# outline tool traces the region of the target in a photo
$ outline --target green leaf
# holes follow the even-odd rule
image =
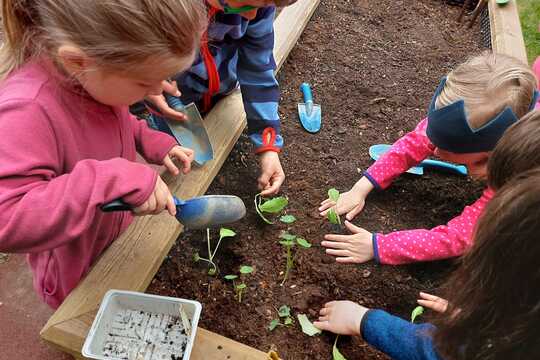
[[[254,271],[253,267],[244,265],[240,267],[240,273],[243,274],[249,274],[253,272]]]
[[[246,288],[247,287],[246,284],[242,283],[237,285],[236,284],[236,289],[238,290],[242,290]]]
[[[313,245],[310,242],[305,239],[301,238],[297,238],[296,241],[298,244],[299,245],[305,248],[309,248]]]
[[[335,224],[340,224],[340,220],[339,217],[333,208],[329,210],[327,214],[327,217],[330,222],[330,223]]]
[[[235,232],[227,228],[221,228],[220,231],[220,237],[222,238],[229,237],[233,237],[237,234]]]
[[[262,212],[273,213],[278,213],[284,209],[287,205],[288,203],[288,199],[284,197],[277,197],[266,201],[259,206],[259,208]]]
[[[290,315],[290,307],[286,306],[288,305],[284,305],[280,307],[278,311],[278,315],[281,317],[289,317]]]
[[[198,262],[200,259],[199,253],[194,253],[193,256],[193,260],[194,262]]]
[[[339,199],[340,194],[339,191],[334,188],[332,188],[328,190],[328,195],[331,200],[335,202],[337,202]]]
[[[321,333],[321,330],[315,327],[307,317],[305,314],[298,314],[297,317],[302,329],[302,330],[306,335],[311,336],[317,335]]]
[[[292,215],[284,215],[280,217],[280,221],[286,224],[291,224],[295,222],[296,220],[296,218]]]
[[[347,360],[340,352],[338,348],[337,347],[337,342],[339,338],[339,335],[337,335],[335,340],[333,348],[333,353],[332,351],[333,356],[333,360]]]
[[[418,306],[412,311],[411,316],[411,321],[413,324],[416,318],[424,313],[424,308],[422,306]]]
[[[256,195],[255,196],[254,200],[255,208],[257,213],[263,221],[270,225],[274,224],[274,223],[265,218],[260,209],[261,201],[261,197],[260,193]]]
[[[293,319],[291,317],[287,317],[284,321],[284,325],[291,325],[293,323]]]
[[[285,231],[283,231],[280,235],[279,237],[287,241],[293,241],[298,237],[295,235],[293,235]]]
[[[273,319],[270,323],[268,327],[269,331],[273,331],[280,323],[279,319]]]
[[[238,278],[238,276],[236,275],[227,275],[223,277],[227,280],[234,280]]]
[[[210,268],[208,271],[208,275],[212,276],[216,275],[216,269],[214,268]]]
[[[280,244],[287,247],[291,247],[295,245],[295,242],[292,240],[283,240],[278,242],[280,243]]]

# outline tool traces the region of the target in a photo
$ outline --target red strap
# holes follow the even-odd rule
[[[208,29],[203,35],[201,47],[201,54],[207,71],[208,77],[208,90],[203,96],[203,111],[208,112],[211,108],[212,104],[211,101],[213,96],[219,92],[220,84],[220,78],[219,74],[214,58],[211,53],[208,44]],[[211,22],[218,10],[211,6],[209,9],[208,16],[209,22]]]
[[[280,152],[281,150],[279,147],[275,146],[276,137],[277,137],[275,129],[270,127],[266,127],[268,128],[265,128],[262,134],[262,146],[256,149],[255,153],[257,154],[268,151]]]

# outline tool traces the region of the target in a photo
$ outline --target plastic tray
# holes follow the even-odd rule
[[[103,351],[105,342],[112,326],[113,320],[116,314],[123,310],[133,310],[179,317],[179,307],[182,303],[185,312],[191,323],[191,333],[186,345],[182,360],[189,360],[195,337],[202,306],[199,302],[195,301],[177,298],[160,296],[130,291],[110,290],[105,295],[83,347],[82,351],[82,355],[88,358],[103,360],[120,360],[120,358],[107,356]]]

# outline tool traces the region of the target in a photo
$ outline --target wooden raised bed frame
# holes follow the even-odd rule
[[[78,358],[82,358],[81,352],[82,346],[105,293],[110,289],[145,291],[172,246],[182,231],[182,227],[175,218],[165,214],[157,216],[138,217],[121,237],[108,248],[81,282],[49,320],[41,332],[41,337],[53,346]],[[237,92],[220,101],[208,115],[205,120],[211,141],[214,147],[215,158],[203,167],[194,169],[186,176],[171,177],[167,174],[163,175],[172,192],[181,198],[189,198],[204,194],[247,124],[240,93]],[[293,5],[282,10],[275,20],[275,58],[279,70],[297,41],[318,5],[320,0],[300,0]],[[195,360],[234,359],[268,359],[267,354],[199,327],[191,358]]]
[[[172,217],[164,215],[137,218],[124,234],[107,249],[86,277],[64,302],[49,320],[41,332],[42,338],[55,347],[78,358],[82,358],[80,351],[104,294],[109,289],[144,291],[147,287],[182,230],[182,226]],[[240,94],[236,92],[219,102],[205,120],[215,153],[215,159],[208,163],[202,168],[196,168],[188,175],[175,178],[163,175],[172,192],[183,199],[204,194],[225,160],[246,125],[245,115]],[[527,58],[515,0],[511,0],[505,7],[496,6],[495,1],[489,1],[491,35],[493,51],[514,56],[526,62]],[[284,9],[275,20],[275,58],[279,69],[296,43],[311,16],[321,0],[299,0],[296,4]],[[246,359],[266,360],[269,356],[264,352],[252,348],[206,330],[199,328],[191,358],[195,360],[208,360],[227,359],[242,360]]]

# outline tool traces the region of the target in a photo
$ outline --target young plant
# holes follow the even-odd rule
[[[236,275],[226,275],[224,278],[227,280],[231,280],[233,284],[233,287],[235,291],[238,302],[241,303],[242,301],[242,295],[247,287],[244,281],[245,277],[253,272],[253,267],[245,265],[240,267],[240,276]],[[239,283],[235,282],[239,279]]]
[[[296,220],[296,218],[292,215],[284,215],[280,217],[280,221],[283,223],[287,224],[291,224],[295,222]]]
[[[339,338],[339,335],[337,335],[334,343],[332,356],[333,354],[333,360],[347,360],[341,353],[337,347],[337,343]]]
[[[309,336],[311,336],[318,335],[322,333],[322,331],[314,326],[312,322],[309,320],[305,314],[298,314],[297,317],[302,329],[303,333]]]
[[[216,246],[212,252],[211,247],[210,229],[208,228],[206,229],[207,235],[208,258],[200,257],[199,253],[194,254],[193,258],[195,262],[202,261],[209,263],[212,267],[208,269],[208,275],[212,276],[216,275],[218,271],[218,267],[213,261],[221,242],[223,238],[229,237],[233,237],[237,234],[235,232],[229,229],[225,228],[220,228],[220,235],[219,240]]]
[[[424,309],[422,306],[418,306],[412,311],[411,316],[411,323],[415,323],[414,322],[416,318],[424,313]]]
[[[327,217],[331,224],[337,225],[341,225],[341,222],[340,217],[337,213],[334,207],[333,207],[327,212]],[[339,191],[334,188],[332,188],[328,190],[328,195],[331,200],[336,203],[338,202],[340,195]]]
[[[278,313],[278,318],[272,320],[269,325],[268,328],[271,332],[272,331],[278,326],[289,326],[293,324],[293,320],[291,316],[291,312],[290,307],[286,306],[288,305],[284,305],[279,308]]]
[[[286,248],[286,268],[283,280],[281,284],[282,287],[288,277],[290,271],[294,266],[294,259],[295,255],[293,252],[293,248],[296,244],[303,248],[309,248],[313,245],[306,240],[298,237],[287,232],[283,232],[280,236],[281,240],[280,239],[279,243]]]
[[[284,197],[278,197],[267,200],[263,203],[261,194],[259,193],[254,197],[255,208],[258,214],[262,219],[264,221],[268,224],[275,224],[268,219],[262,214],[265,213],[276,214],[281,212],[288,204],[288,199]]]

